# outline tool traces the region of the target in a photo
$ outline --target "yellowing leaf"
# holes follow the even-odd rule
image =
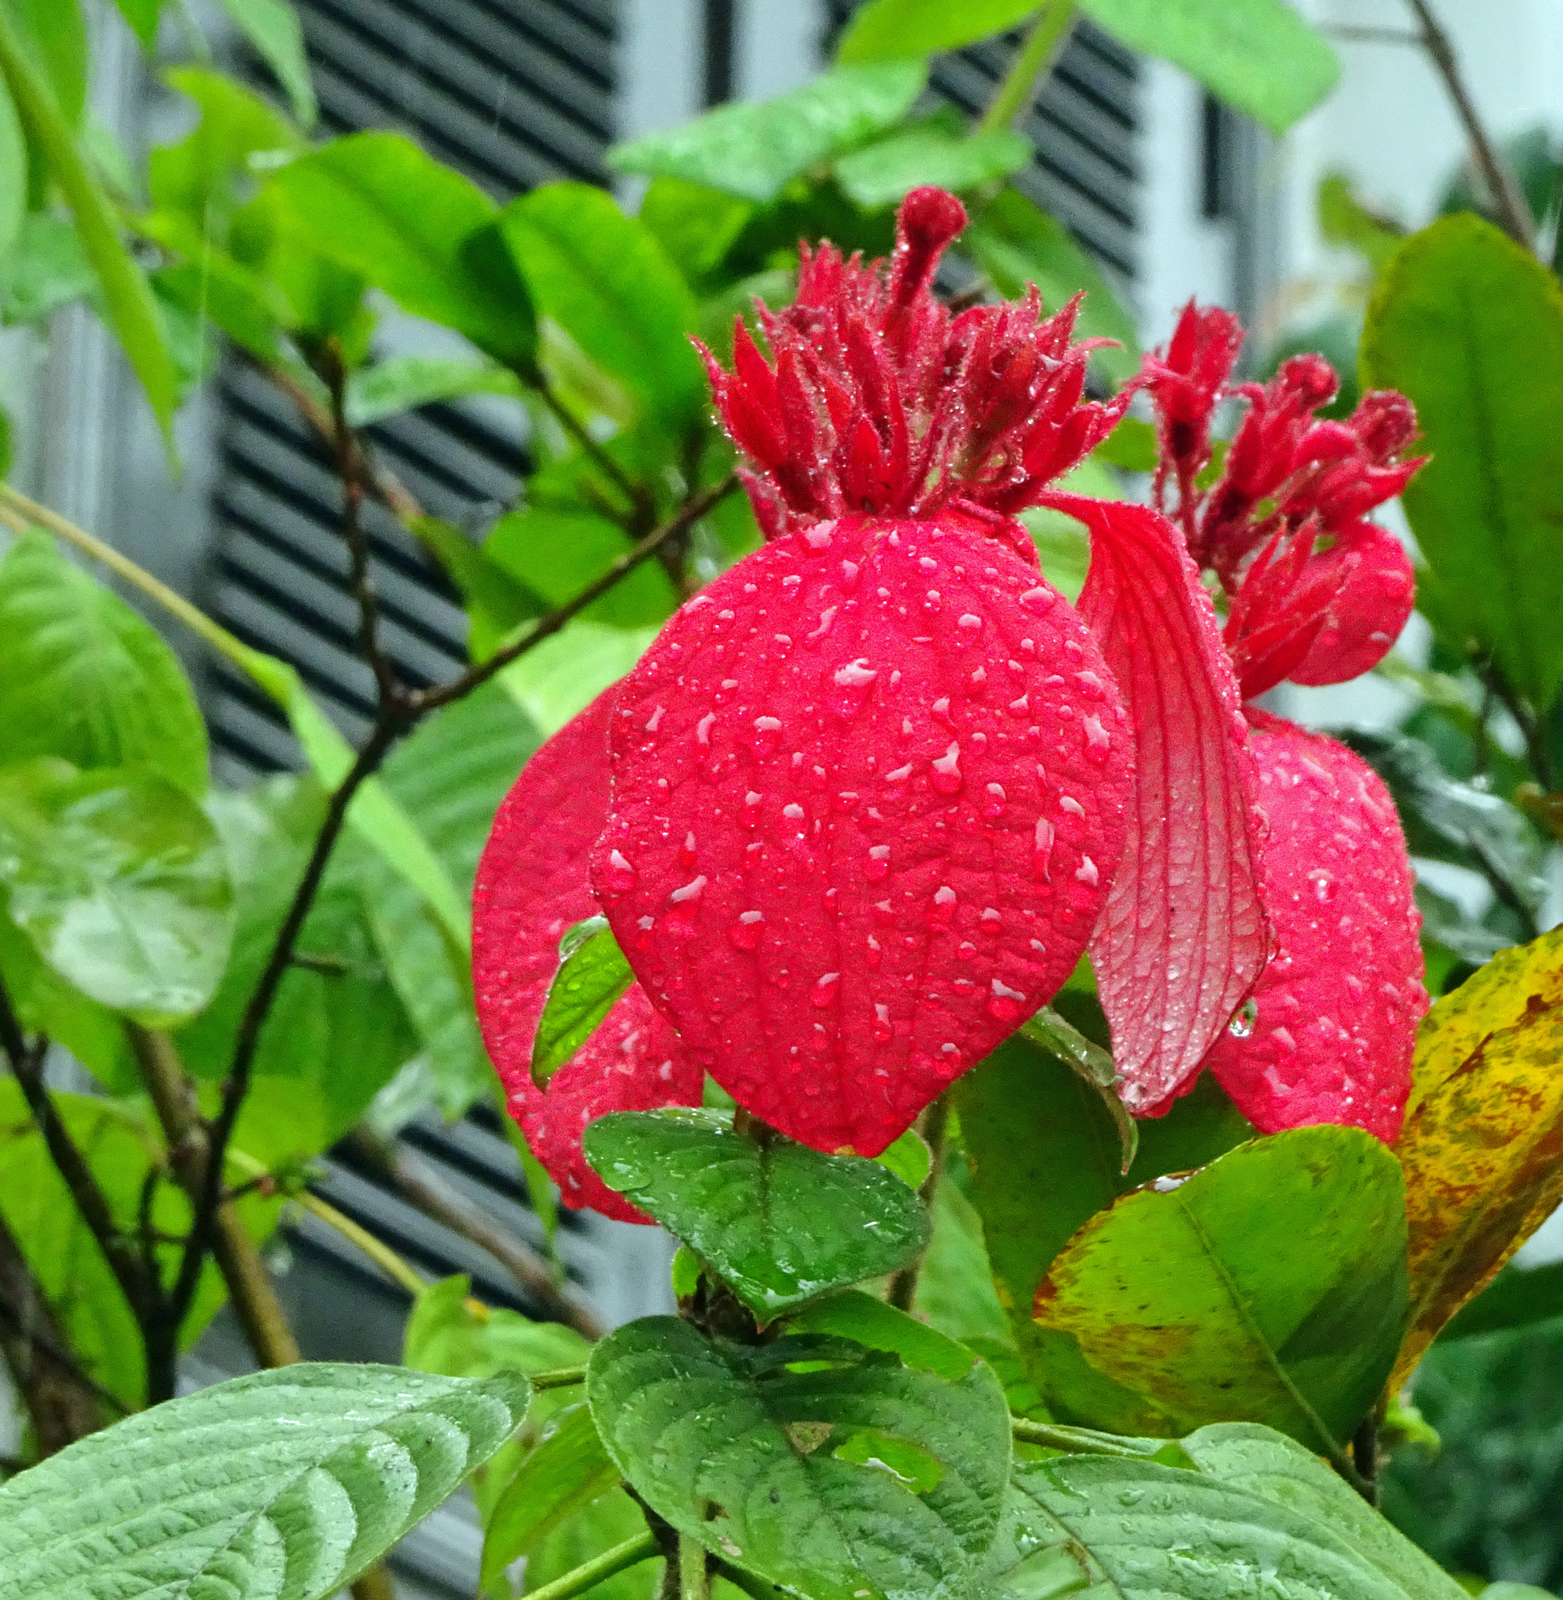
[[[1397,1149],[1406,1177],[1412,1320],[1391,1384],[1402,1383],[1445,1322],[1490,1279],[1563,1198],[1563,930],[1556,930],[1527,945],[1501,953],[1459,989],[1433,1006],[1418,1036],[1411,1107]]]

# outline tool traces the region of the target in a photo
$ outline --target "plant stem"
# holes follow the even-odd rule
[[[306,1190],[297,1197],[303,1208],[340,1233],[357,1247],[394,1281],[414,1296],[420,1295],[429,1284],[418,1272],[388,1245],[326,1201]]]
[[[687,1534],[680,1533],[678,1537],[679,1600],[710,1600],[711,1586],[708,1554],[704,1546]]]
[[[925,1208],[931,1211],[942,1174],[949,1115],[948,1091],[938,1097],[929,1107],[924,1117],[922,1135],[930,1150],[930,1171],[918,1191]],[[910,1311],[914,1302],[919,1275],[926,1251],[892,1276],[887,1295],[888,1302],[899,1310]]]
[[[1085,1454],[1140,1459],[1146,1459],[1145,1451],[1112,1441],[1110,1437],[1085,1429],[1011,1416],[1012,1435],[1016,1442],[1034,1444],[1074,1454]]]
[[[555,1369],[528,1375],[532,1389],[540,1391],[570,1386],[585,1382],[587,1370],[585,1365]]]
[[[648,1529],[546,1584],[528,1591],[527,1600],[570,1600],[608,1578],[658,1554],[657,1541]]]
[[[978,131],[989,132],[1010,128],[1026,114],[1034,103],[1075,22],[1074,0],[1049,0],[1042,7],[978,124]]]
[[[1522,190],[1500,157],[1479,116],[1465,84],[1451,43],[1426,0],[1407,0],[1421,27],[1421,43],[1444,82],[1471,145],[1473,158],[1496,207],[1504,230],[1528,252],[1535,249],[1536,224]]]

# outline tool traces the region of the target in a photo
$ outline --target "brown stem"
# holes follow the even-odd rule
[[[942,1093],[929,1107],[924,1116],[921,1133],[930,1150],[931,1159],[929,1172],[918,1192],[925,1207],[931,1211],[938,1185],[941,1180],[949,1116],[949,1096]],[[925,1253],[892,1276],[887,1295],[888,1302],[899,1309],[910,1311],[914,1301],[919,1276]]]
[[[46,1457],[96,1430],[101,1424],[99,1389],[66,1354],[69,1346],[52,1309],[21,1248],[4,1218],[0,1215],[0,1353],[32,1423],[39,1456]]]
[[[1423,46],[1443,80],[1470,142],[1473,158],[1496,207],[1504,230],[1527,251],[1534,250],[1536,225],[1522,190],[1506,167],[1482,123],[1464,81],[1452,44],[1426,0],[1407,0],[1420,23]]]
[[[225,1197],[218,1207],[211,1249],[256,1362],[263,1368],[276,1368],[302,1360],[301,1352],[258,1249],[229,1200]],[[149,1094],[163,1129],[174,1174],[195,1204],[205,1188],[209,1146],[206,1126],[199,1113],[194,1088],[167,1033],[130,1025],[130,1038]]]
[[[738,481],[736,473],[730,473],[717,484],[691,497],[675,514],[643,538],[567,604],[535,622],[518,637],[450,683],[408,694],[408,703],[415,715],[464,697],[544,639],[560,629],[660,549],[665,542],[682,534],[734,489]]]
[[[595,1343],[606,1331],[594,1313],[581,1299],[559,1285],[543,1256],[495,1226],[476,1205],[443,1181],[429,1167],[401,1147],[379,1139],[362,1128],[353,1135],[353,1145],[421,1212],[481,1247],[501,1263],[551,1318],[571,1327]]]

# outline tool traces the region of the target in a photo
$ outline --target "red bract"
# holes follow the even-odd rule
[[[589,1205],[621,1221],[648,1221],[602,1183],[585,1163],[579,1140],[587,1122],[607,1112],[700,1103],[704,1074],[637,985],[631,987],[584,1046],[539,1090],[529,1071],[533,1038],[558,961],[558,943],[565,929],[599,911],[587,885],[587,853],[603,824],[609,801],[607,753],[611,690],[558,733],[534,755],[501,806],[478,870],[474,891],[473,977],[478,1015],[489,1053],[507,1091],[509,1108],[570,1206]]]
[[[1264,857],[1266,899],[1279,947],[1252,996],[1252,1009],[1210,1053],[1209,1064],[1241,1110],[1263,1132],[1326,1122],[1359,1125],[1388,1143],[1398,1135],[1408,1091],[1415,1031],[1426,1005],[1411,873],[1393,803],[1378,776],[1347,749],[1329,739],[1256,711],[1251,742],[1260,774],[1260,799],[1272,829]]]

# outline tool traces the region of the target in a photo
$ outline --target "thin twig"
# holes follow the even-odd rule
[[[303,1208],[344,1236],[395,1282],[415,1297],[428,1288],[428,1282],[390,1247],[338,1209],[311,1192],[305,1191],[297,1197]]]
[[[600,1554],[578,1567],[549,1582],[529,1591],[527,1600],[571,1600],[619,1572],[661,1553],[653,1533],[648,1530]]]
[[[1075,0],[1050,0],[1042,8],[979,122],[979,131],[988,132],[1007,129],[1021,120],[1034,105],[1042,85],[1066,43],[1075,21]]]
[[[645,487],[631,479],[603,446],[561,400],[546,379],[539,377],[535,385],[540,398],[565,430],[583,451],[625,497],[632,512],[638,511],[646,504],[647,494]]]
[[[464,697],[543,640],[559,630],[659,550],[664,543],[686,531],[737,486],[737,473],[730,473],[717,484],[690,498],[678,511],[614,562],[604,574],[563,606],[532,623],[483,662],[475,665],[451,683],[411,693],[407,698],[414,714],[420,714]]]
[[[1535,250],[1536,225],[1523,192],[1500,157],[1483,124],[1465,84],[1453,46],[1426,0],[1407,0],[1420,23],[1423,47],[1439,72],[1470,141],[1473,158],[1492,199],[1504,230],[1527,251]]]

